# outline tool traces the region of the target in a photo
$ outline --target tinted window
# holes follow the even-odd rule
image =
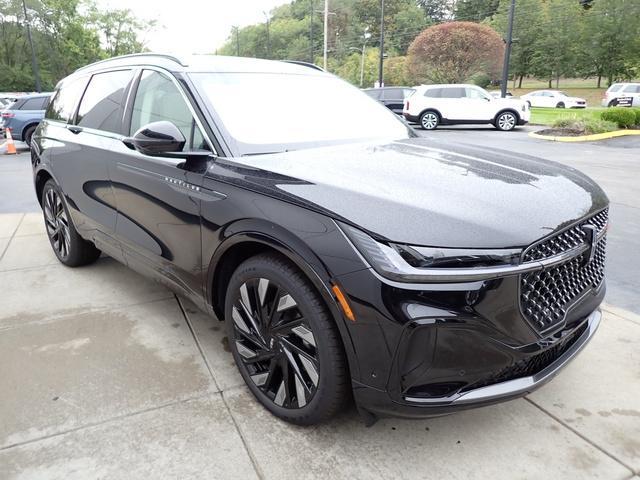
[[[76,122],[79,126],[117,133],[121,131],[121,124],[123,96],[132,75],[131,71],[124,70],[97,74],[92,77],[81,101]]]
[[[366,90],[364,91],[367,95],[376,100],[379,100],[381,96],[381,90],[379,89],[375,89],[373,90]]]
[[[383,97],[385,100],[389,100],[400,101],[404,100],[404,95],[402,89],[394,88],[390,88],[392,89],[385,89],[383,93]]]
[[[198,149],[209,149],[200,130],[195,121],[182,95],[173,82],[166,76],[157,72],[146,70],[142,74],[135,98],[132,115],[130,130],[131,135],[141,127],[149,123],[159,121],[170,121],[181,131],[187,141],[185,145],[185,150]]]
[[[465,97],[465,89],[456,87],[454,88],[443,88],[441,93],[441,97],[444,98],[460,98]]]
[[[70,81],[64,81],[52,98],[48,108],[46,112],[45,117],[49,119],[67,122],[72,118],[78,101],[84,90],[87,79],[86,77],[74,79]]]
[[[43,110],[46,97],[38,97],[36,98],[31,98],[26,100],[20,108],[22,110]]]
[[[440,98],[443,89],[439,88],[435,88],[431,89],[428,89],[424,94],[425,97],[436,98]]]
[[[640,86],[636,85],[627,85],[622,91],[626,93],[636,93],[640,92]]]

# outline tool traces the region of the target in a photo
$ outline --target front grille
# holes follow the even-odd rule
[[[581,336],[586,330],[588,326],[588,322],[584,322],[581,326],[551,347],[539,353],[520,360],[507,367],[506,367],[487,378],[473,384],[462,390],[465,391],[475,389],[507,381],[530,376],[537,374],[560,358]]]
[[[589,251],[553,267],[524,274],[520,278],[520,305],[523,316],[537,332],[542,333],[559,326],[564,320],[567,312],[585,293],[600,286],[604,277],[604,271],[606,248],[606,235],[603,235],[596,246],[593,261],[587,262]],[[587,242],[587,233],[581,229],[586,225],[594,225],[599,235],[603,233],[607,223],[607,209],[592,217],[530,247],[523,253],[523,262],[541,260],[577,247]]]

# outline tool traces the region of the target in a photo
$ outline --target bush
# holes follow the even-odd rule
[[[608,132],[617,130],[618,126],[616,123],[609,121],[599,119],[579,118],[568,116],[559,118],[551,125],[555,128],[561,128],[569,130],[576,134],[583,134],[588,135]]]
[[[635,115],[635,125],[638,127],[640,127],[640,108],[632,108],[631,111],[633,111]]]
[[[600,116],[602,120],[613,122],[617,124],[619,128],[628,128],[636,124],[636,116],[635,112],[631,109],[623,107],[613,107],[602,112]]]
[[[491,83],[491,79],[490,76],[485,73],[478,73],[474,75],[472,75],[469,79],[470,83],[471,83],[478,86],[483,88],[487,88]]]

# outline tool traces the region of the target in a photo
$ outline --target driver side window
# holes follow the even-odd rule
[[[210,150],[199,127],[196,122],[182,95],[170,78],[156,71],[145,70],[142,74],[137,90],[131,118],[130,135],[134,134],[139,128],[149,123],[159,121],[169,121],[177,127],[185,137],[186,142],[183,150]]]

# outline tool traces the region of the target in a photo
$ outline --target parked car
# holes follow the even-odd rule
[[[525,101],[531,107],[567,108],[587,108],[587,103],[585,99],[577,97],[572,97],[561,91],[555,90],[537,90],[521,96],[520,98]]]
[[[456,84],[446,85],[424,85],[417,87],[415,93],[405,101],[403,112],[404,116],[408,121],[418,123],[423,129],[432,130],[443,124],[493,124],[498,130],[509,131],[519,125],[524,125],[529,121],[530,111],[524,102],[520,100],[507,98],[494,98],[486,90],[474,85]]]
[[[23,95],[2,111],[0,115],[2,122],[3,134],[6,128],[11,128],[12,137],[16,140],[23,141],[29,145],[31,144],[31,138],[39,122],[43,119],[45,111],[48,105],[51,93]]]
[[[372,88],[364,89],[363,91],[372,98],[380,102],[396,114],[402,115],[403,109],[404,101],[413,94],[415,90],[409,87],[384,87],[382,88]]]
[[[415,417],[439,415],[527,395],[556,375],[592,338],[601,318],[598,308],[605,293],[604,270],[608,199],[597,184],[573,168],[523,155],[418,137],[403,121],[356,88],[326,72],[284,62],[203,55],[179,59],[161,55],[141,54],[110,59],[82,68],[59,83],[45,117],[33,136],[33,176],[51,246],[60,263],[76,268],[97,260],[101,251],[144,274],[156,278],[226,324],[230,350],[248,388],[266,409],[286,421],[306,425],[322,422],[338,412],[352,395],[368,423],[385,414]],[[511,122],[527,112],[478,92],[478,101],[498,106],[493,117],[511,111]],[[358,122],[344,112],[358,112]]]
[[[602,102],[602,106],[608,107],[612,107],[620,105],[631,106],[640,106],[640,83],[617,83],[610,86],[605,93]]]

